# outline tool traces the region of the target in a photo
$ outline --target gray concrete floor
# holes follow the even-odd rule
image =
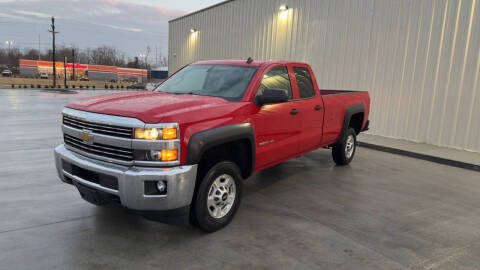
[[[172,226],[148,221],[118,206],[96,207],[83,201],[72,186],[60,183],[54,169],[53,148],[62,141],[60,130],[60,110],[67,102],[84,96],[100,94],[105,91],[83,91],[76,95],[55,94],[32,90],[0,90],[0,121],[2,129],[0,142],[0,269],[234,269],[480,269],[480,173],[362,148],[358,149],[354,162],[348,167],[335,167],[327,150],[319,150],[256,174],[245,183],[245,197],[235,219],[227,228],[212,234],[203,234],[194,228]]]

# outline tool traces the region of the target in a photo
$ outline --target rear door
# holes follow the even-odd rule
[[[299,115],[300,127],[301,131],[300,138],[300,143],[299,147],[301,152],[312,150],[318,147],[322,139],[324,111],[323,106],[323,101],[319,92],[316,86],[316,82],[308,65],[302,64],[293,64],[292,69],[294,76],[294,88],[298,93],[298,101],[300,102]]]
[[[256,112],[252,115],[252,119],[255,125],[256,141],[256,168],[262,168],[291,157],[298,153],[300,128],[299,114],[297,113],[299,104],[294,99],[293,90],[291,84],[291,78],[286,65],[276,65],[266,70],[261,76],[262,80],[255,94],[260,95],[265,89],[272,88],[286,89],[289,98],[287,102],[272,104],[266,104],[260,107],[256,107]]]

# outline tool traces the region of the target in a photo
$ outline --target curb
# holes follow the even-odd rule
[[[43,92],[52,93],[69,94],[77,94],[78,92],[74,90],[62,89],[42,89],[39,91]]]
[[[357,144],[359,146],[385,152],[411,157],[428,161],[450,166],[471,170],[475,171],[480,172],[480,165],[473,164],[455,160],[424,154],[389,147],[378,145],[358,141]]]

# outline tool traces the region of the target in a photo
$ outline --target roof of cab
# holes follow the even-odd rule
[[[254,60],[248,64],[246,59],[240,59],[242,60],[236,59],[238,60],[210,60],[198,61],[191,64],[194,65],[227,65],[248,66],[260,66],[266,64],[271,64],[273,63],[277,64],[282,64],[292,63],[292,61],[276,60]]]

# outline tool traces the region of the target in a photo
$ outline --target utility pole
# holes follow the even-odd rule
[[[67,56],[64,56],[64,86],[66,90],[67,87]]]
[[[51,32],[53,37],[52,43],[53,47],[53,61],[52,59],[53,65],[53,86],[55,89],[56,85],[56,68],[55,51],[55,34],[60,33],[55,31],[55,20],[53,16],[52,15],[51,22],[52,22],[51,26],[51,30],[48,31]]]
[[[75,59],[74,48],[72,48],[72,78],[75,82],[76,79],[75,72]]]

